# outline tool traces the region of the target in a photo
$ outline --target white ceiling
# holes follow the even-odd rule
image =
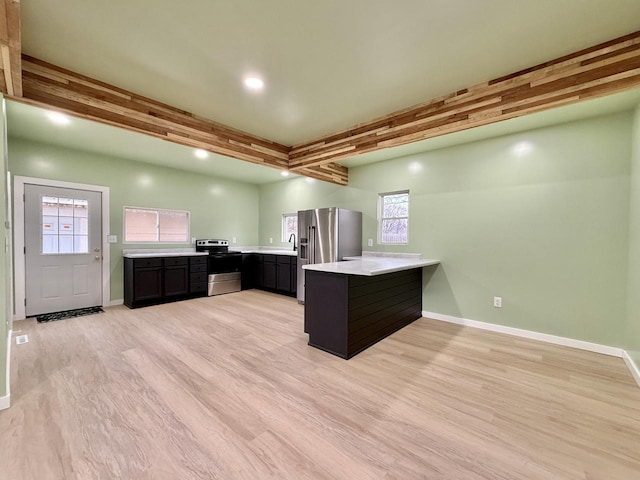
[[[24,53],[206,117],[253,134],[289,145],[307,141],[499,76],[549,60],[640,29],[640,0],[321,0],[190,0],[184,3],[173,0],[27,0],[22,2],[22,44]],[[267,84],[262,93],[247,94],[240,81],[250,72],[262,76]]]

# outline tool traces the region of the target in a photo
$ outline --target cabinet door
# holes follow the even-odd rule
[[[255,288],[255,279],[256,259],[256,255],[252,254],[242,254],[241,279],[241,289],[243,290]]]
[[[254,287],[260,289],[264,287],[263,281],[264,263],[264,255],[257,254],[255,259],[254,272]]]
[[[263,265],[263,288],[276,289],[276,263],[269,263],[265,262]]]
[[[277,263],[277,290],[282,291],[288,293],[291,291],[291,265],[287,263]]]
[[[188,265],[165,265],[164,272],[164,295],[168,297],[169,296],[186,295],[189,291],[189,269]]]
[[[291,286],[290,293],[294,294],[294,296],[297,292],[297,259],[293,259],[295,260],[292,260],[291,269]]]
[[[162,271],[161,267],[153,267],[151,268],[135,268],[133,271],[133,301],[135,302],[144,301],[162,298]]]

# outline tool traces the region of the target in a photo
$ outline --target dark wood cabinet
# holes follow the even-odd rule
[[[189,294],[189,268],[188,257],[173,257],[164,259],[163,279],[164,283],[164,288],[163,292],[165,297],[178,296],[183,296]]]
[[[129,296],[132,302],[152,302],[162,298],[162,259],[158,258],[146,258],[144,259],[134,259],[132,262],[132,267],[128,273],[128,279],[125,274],[125,305]]]
[[[207,294],[208,273],[207,272],[207,256],[195,256],[193,257],[189,257],[189,293],[193,296],[202,296]]]
[[[207,256],[181,256],[178,257],[125,258],[124,285],[124,305],[133,308],[207,295]]]
[[[282,255],[276,258],[276,289],[287,293],[291,293],[291,266],[290,257]]]
[[[242,254],[241,275],[241,289],[244,290],[255,288],[256,282],[256,275],[257,255],[250,253],[248,254]]]
[[[249,275],[252,280],[251,286],[246,288],[256,288],[292,296],[296,296],[297,286],[297,257],[288,255],[260,254],[245,254],[248,255],[253,255],[252,264],[247,263],[247,268],[243,270],[243,290],[246,285],[244,279],[244,275]],[[243,266],[244,264],[244,254],[243,256]]]
[[[305,330],[309,335],[309,345],[316,347],[343,358],[348,359],[421,317],[422,313],[422,267],[408,270],[373,276],[349,275],[308,270],[305,274],[305,295],[304,318]]]
[[[276,265],[276,255],[264,255],[263,271],[263,275],[262,284],[263,288],[267,289],[276,290],[277,281],[276,274],[277,270]]]

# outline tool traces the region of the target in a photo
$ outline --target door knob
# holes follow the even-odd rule
[[[100,256],[95,256],[95,260],[98,261],[100,261],[102,257]]]

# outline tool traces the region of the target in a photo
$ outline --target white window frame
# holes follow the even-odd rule
[[[288,242],[288,241],[290,234],[287,237],[286,230],[286,220],[288,217],[292,217],[296,218],[296,226],[297,224],[297,216],[298,218],[297,212],[295,213],[283,213],[281,222],[282,222],[281,226],[281,230],[282,242]],[[297,238],[298,233],[296,230],[295,235],[296,233],[296,240]]]
[[[378,226],[377,230],[378,236],[378,244],[385,245],[408,245],[409,241],[409,219],[410,215],[409,208],[409,197],[410,191],[408,189],[397,191],[378,193]],[[407,223],[406,242],[387,242],[383,241],[382,228],[383,220],[390,219],[405,219],[406,217]],[[401,194],[407,194],[407,215],[399,217],[383,217],[384,210],[383,207],[385,196],[398,195]]]
[[[123,206],[123,228],[122,233],[123,244],[190,244],[190,211],[156,208],[129,206]],[[127,209],[144,210],[157,213],[159,219],[159,217],[161,212],[170,212],[185,213],[187,217],[187,223],[186,242],[160,241],[159,220],[157,223],[156,228],[157,240],[153,241],[127,241],[126,228],[126,213]]]

